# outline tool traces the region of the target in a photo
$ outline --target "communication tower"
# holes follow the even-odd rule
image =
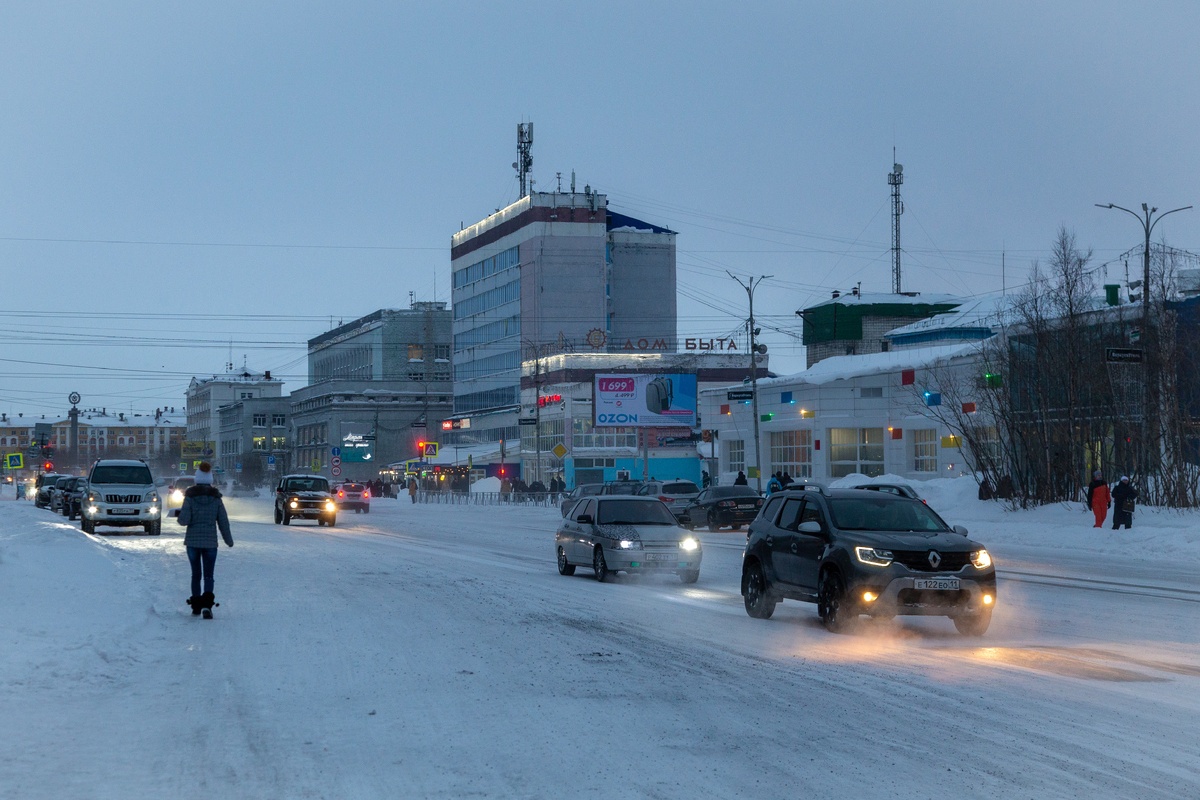
[[[903,182],[903,165],[894,162],[893,171],[888,176],[888,182],[892,189],[892,271],[893,293],[900,294],[902,290],[901,285],[901,255],[900,232],[900,216],[903,212],[904,208],[900,193],[900,187]]]
[[[527,197],[529,188],[529,175],[533,162],[531,154],[531,150],[533,139],[533,123],[519,123],[517,132],[518,146],[518,161],[513,163],[513,167],[517,170],[520,187],[519,198]]]

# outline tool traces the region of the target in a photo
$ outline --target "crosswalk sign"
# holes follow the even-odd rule
[[[9,469],[23,469],[23,455],[19,453],[6,454],[6,464]]]
[[[436,457],[438,454],[438,450],[439,444],[436,442],[425,442],[423,448],[423,457]]]

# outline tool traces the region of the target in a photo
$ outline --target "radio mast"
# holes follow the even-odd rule
[[[529,182],[528,178],[532,165],[531,149],[533,140],[533,123],[519,123],[517,132],[518,146],[518,161],[513,163],[513,167],[517,170],[520,187],[519,199],[528,196]]]
[[[892,189],[892,273],[893,293],[901,294],[901,256],[900,233],[900,217],[904,209],[900,193],[900,187],[903,182],[903,166],[898,163],[893,163],[893,171],[888,176],[888,182]],[[895,162],[895,148],[893,154]]]

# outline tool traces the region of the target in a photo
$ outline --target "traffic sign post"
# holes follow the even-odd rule
[[[341,475],[342,471],[339,466],[332,466],[331,469],[331,474],[333,477],[337,477]]]

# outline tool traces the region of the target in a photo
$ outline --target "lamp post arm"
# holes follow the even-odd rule
[[[1188,206],[1174,209],[1160,214],[1150,225],[1149,232],[1152,232],[1154,227],[1167,215],[1180,211],[1191,209],[1194,206]]]

